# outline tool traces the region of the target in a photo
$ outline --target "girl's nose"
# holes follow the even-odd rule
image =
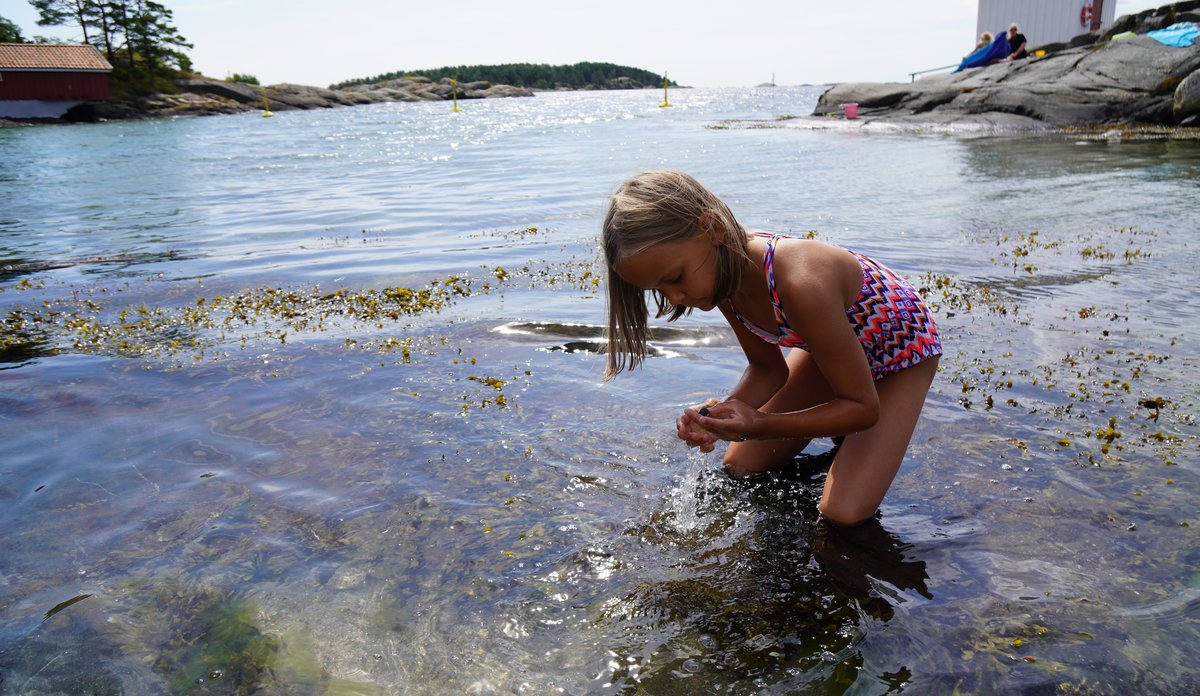
[[[678,305],[683,303],[684,295],[679,289],[669,289],[664,291],[664,293],[669,301],[674,305]]]

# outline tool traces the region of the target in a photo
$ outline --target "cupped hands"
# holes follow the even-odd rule
[[[714,449],[716,439],[739,442],[752,438],[762,414],[758,410],[736,399],[732,399],[720,402],[714,399],[710,399],[700,406],[687,408],[677,420],[677,435],[688,443],[689,447],[699,447],[702,452],[710,452]]]

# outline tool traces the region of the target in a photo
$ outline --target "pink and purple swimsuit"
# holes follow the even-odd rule
[[[861,254],[851,252],[862,267],[863,283],[860,295],[846,312],[870,365],[873,378],[877,380],[914,365],[924,359],[943,354],[936,323],[916,291],[907,281],[884,266]],[[788,324],[776,286],[773,268],[773,257],[777,241],[786,236],[766,233],[751,233],[767,239],[764,268],[778,329],[775,333],[762,329],[745,318],[733,307],[734,314],[752,332],[769,343],[808,350],[807,344]]]

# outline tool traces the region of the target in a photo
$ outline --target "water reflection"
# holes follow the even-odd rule
[[[848,597],[852,598],[864,613],[880,620],[890,620],[895,614],[895,604],[906,601],[904,592],[911,591],[928,600],[934,599],[927,585],[929,578],[925,562],[915,556],[913,546],[904,542],[896,535],[886,530],[878,520],[872,520],[854,528],[841,528],[831,525],[822,525],[814,541],[814,556],[834,584]]]
[[[545,350],[571,353],[604,354],[607,350],[604,326],[553,322],[508,322],[493,329],[496,333],[509,336],[528,336],[552,341]],[[733,341],[733,334],[725,327],[701,327],[654,326],[648,329],[650,340],[646,348],[650,357],[680,357],[679,349],[701,346],[727,344]]]
[[[57,353],[44,334],[36,334],[0,325],[0,370],[9,369],[20,366],[31,360],[52,355]]]
[[[678,691],[682,682],[690,693],[752,693],[755,689],[843,691],[857,680],[865,662],[857,647],[873,623],[890,621],[904,603],[933,600],[926,565],[913,548],[875,519],[849,530],[820,522],[816,508],[831,453],[798,458],[796,466],[783,473],[737,482],[716,471],[700,477],[696,491],[699,526],[690,533],[680,533],[663,514],[631,532],[652,545],[667,545],[685,552],[667,576],[637,583],[632,592],[606,606],[602,620],[620,625],[629,645],[613,649],[610,678],[615,686],[654,693]],[[899,677],[880,674],[882,680]]]
[[[0,258],[0,282],[6,282],[18,278],[66,268],[81,267],[81,273],[102,273],[120,276],[132,276],[145,275],[145,269],[140,267],[144,265],[192,260],[197,257],[172,250],[164,250],[152,252],[130,252],[117,255],[79,258],[44,259],[34,259],[19,257]]]
[[[70,265],[66,263],[38,262],[18,257],[0,258],[0,282],[6,282],[19,277],[66,267]]]
[[[1008,136],[963,140],[962,145],[968,153],[968,162],[972,170],[989,178],[999,180],[1028,178],[1049,181],[1066,176],[1107,175],[1123,172],[1144,177],[1167,173],[1166,180],[1193,183],[1200,174],[1200,150],[1194,142],[1154,141],[1108,141],[1080,140],[1064,134],[1031,138]]]

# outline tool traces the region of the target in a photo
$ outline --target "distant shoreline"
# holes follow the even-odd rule
[[[131,98],[80,103],[60,119],[0,119],[0,127],[11,127],[239,114],[265,111],[274,112],[320,109],[383,103],[402,102],[471,100],[520,97],[532,97],[537,94],[579,91],[620,91],[657,88],[631,83],[626,87],[565,87],[534,89],[481,81],[458,82],[445,78],[436,81],[420,75],[337,89],[287,83],[265,86],[194,76],[174,80],[179,91],[154,93]],[[673,85],[671,89],[691,89]]]
[[[69,110],[62,119],[43,121],[68,123],[225,115],[256,112],[271,113],[298,110],[307,110],[392,102],[441,101],[533,96],[533,92],[527,89],[487,83],[460,83],[452,85],[449,79],[437,82],[421,77],[336,90],[297,84],[261,86],[197,76],[175,79],[176,91],[163,91],[124,99],[85,102]]]

